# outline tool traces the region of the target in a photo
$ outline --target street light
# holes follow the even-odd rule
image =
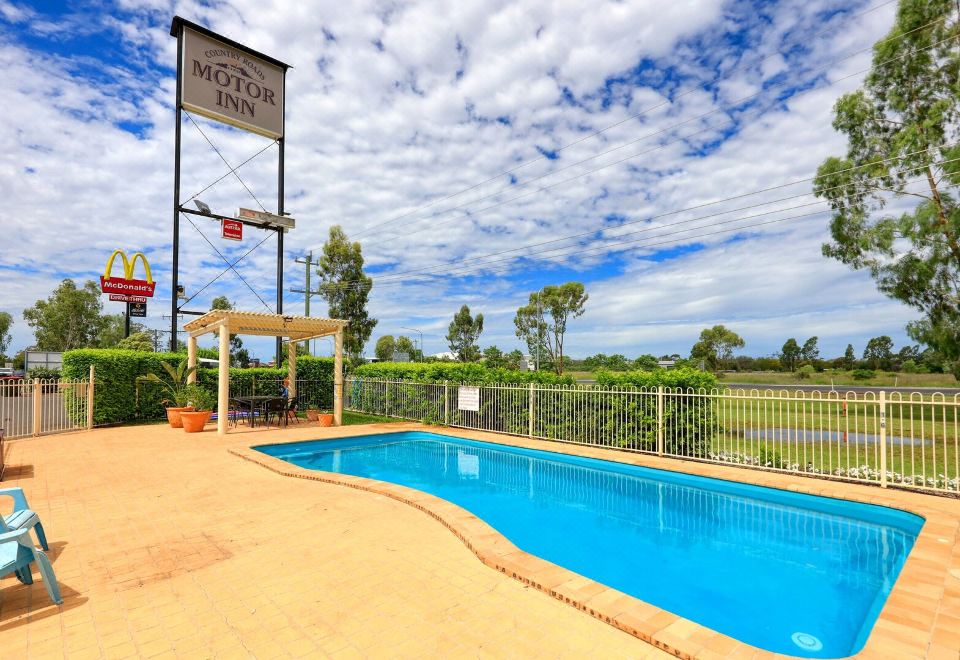
[[[423,360],[424,351],[423,346],[423,341],[422,337],[423,337],[422,331],[415,329],[401,326],[401,329],[404,329],[419,333],[420,345],[420,353],[421,351],[420,359],[421,363]]]

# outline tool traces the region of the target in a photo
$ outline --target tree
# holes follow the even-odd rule
[[[849,138],[846,157],[830,157],[819,167],[814,184],[815,194],[829,201],[833,214],[830,228],[833,242],[823,245],[823,254],[856,269],[868,269],[881,292],[918,310],[923,317],[907,326],[907,333],[915,340],[935,348],[952,361],[960,358],[960,213],[956,196],[947,191],[960,183],[960,146],[956,142],[960,100],[957,90],[960,61],[954,0],[901,0],[893,27],[888,37],[874,46],[873,65],[861,89],[841,97],[835,105],[833,127]],[[908,198],[918,200],[913,208],[897,216],[880,213],[892,193],[899,213]]]
[[[856,361],[855,352],[852,344],[848,344],[842,359],[843,368],[848,370],[852,370],[856,365]]]
[[[709,371],[716,371],[727,361],[731,359],[733,348],[741,348],[745,346],[744,340],[737,334],[721,325],[717,325],[701,332],[699,340],[691,349],[691,359],[703,361]]]
[[[801,355],[802,350],[795,338],[789,338],[782,347],[779,358],[782,365],[788,370],[793,371],[796,369],[797,363]]]
[[[485,366],[492,368],[502,368],[507,367],[507,356],[496,346],[491,346],[483,350],[482,355]]]
[[[153,336],[152,333],[145,331],[139,331],[135,333],[131,333],[128,337],[122,339],[116,344],[116,348],[121,349],[133,350],[147,352],[154,352]]]
[[[385,361],[392,361],[396,349],[394,337],[391,335],[384,335],[377,340],[375,347],[375,355],[378,360]]]
[[[408,359],[412,361],[418,361],[421,356],[421,351],[417,349],[416,345],[409,337],[403,336],[399,336],[396,340],[396,353],[402,353],[408,355]]]
[[[815,361],[819,358],[818,337],[814,336],[807,339],[800,351],[800,356],[802,360],[809,362]]]
[[[635,359],[633,363],[633,368],[645,371],[652,371],[660,368],[656,357],[650,354],[644,354]]]
[[[506,367],[514,370],[519,369],[521,361],[525,358],[519,349],[514,349],[505,355],[506,363]]]
[[[483,314],[477,314],[475,318],[471,315],[468,305],[463,305],[455,315],[448,328],[448,332],[446,336],[450,349],[456,356],[459,361],[468,362],[478,360],[480,355],[477,341],[483,329]]]
[[[530,294],[528,304],[518,309],[514,319],[517,336],[526,342],[531,354],[535,357],[539,351],[542,357],[545,355],[558,375],[562,375],[564,366],[564,338],[569,320],[581,316],[585,310],[585,304],[589,297],[583,284],[578,282],[568,282],[558,286],[551,285],[544,287],[541,291]]]
[[[243,340],[236,334],[230,334],[229,337],[231,360],[231,366],[243,366],[241,363],[241,357],[249,365],[249,354],[243,347]],[[226,296],[218,296],[212,300],[210,310],[222,310],[229,311],[235,308],[234,304],[230,302]]]
[[[100,348],[109,348],[118,347],[120,342],[125,338],[126,328],[126,319],[125,314],[109,314],[101,317],[101,328],[98,334],[95,345]],[[131,335],[147,330],[143,324],[136,322],[131,322],[130,330]]]
[[[863,354],[863,359],[869,363],[871,369],[889,368],[892,355],[893,342],[890,337],[885,336],[875,337],[869,340]]]
[[[342,228],[337,225],[330,228],[328,241],[324,244],[317,271],[321,281],[319,289],[328,304],[330,318],[345,319],[348,323],[344,330],[343,346],[348,355],[355,360],[361,359],[365,345],[377,323],[376,319],[370,318],[367,309],[368,298],[373,285],[372,279],[363,272],[364,260],[359,242],[350,243]]]
[[[63,351],[95,345],[103,325],[101,293],[97,284],[91,280],[86,282],[82,288],[78,288],[73,280],[65,278],[46,300],[38,300],[33,307],[24,310],[23,316],[27,323],[34,331],[37,349],[45,351]]]
[[[0,358],[5,359],[6,351],[9,347],[12,337],[9,330],[13,322],[12,316],[6,312],[0,312]]]

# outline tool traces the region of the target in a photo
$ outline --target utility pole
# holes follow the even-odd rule
[[[306,259],[299,258],[295,259],[295,263],[301,264],[305,264],[305,288],[301,289],[291,288],[290,291],[296,293],[301,293],[305,295],[305,316],[310,318],[310,301],[312,296],[317,295],[321,295],[321,291],[313,291],[311,288],[311,272],[313,267],[318,265],[318,262],[314,261],[312,257],[312,250],[307,253]],[[315,354],[310,346],[312,342],[308,342],[308,349],[311,356]]]

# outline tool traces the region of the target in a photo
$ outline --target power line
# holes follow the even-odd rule
[[[660,145],[625,157],[562,180],[498,202],[477,210],[465,212],[460,216],[436,222],[431,225],[414,230],[404,231],[403,236],[411,236],[454,220],[458,217],[470,217],[494,209],[509,203],[565,184],[632,159],[658,150],[675,143],[683,141],[710,128],[706,128]],[[657,133],[658,134],[690,122],[736,106],[767,91],[762,91],[740,99],[727,106],[722,106],[709,112],[673,125]],[[808,89],[797,94],[793,98],[814,91],[818,91],[848,79],[870,71],[872,67],[836,79],[821,87]],[[929,46],[886,60],[882,65],[931,49],[951,38],[946,38]],[[594,159],[594,156],[556,171],[544,175],[531,180],[522,185],[550,176],[558,172]],[[498,196],[503,190],[487,196]],[[374,247],[383,243],[375,243],[366,247]],[[445,211],[436,215],[442,215]]]
[[[757,61],[740,65],[706,83],[691,88],[677,95],[670,100],[665,100],[641,111],[564,145],[551,152],[556,154],[660,108],[669,105],[694,92],[713,85],[741,69],[761,64],[769,59],[785,53],[778,50]],[[471,186],[416,208],[403,214],[362,229],[356,236],[359,237],[376,228],[402,219],[442,202],[464,194],[501,177],[515,172],[541,160],[547,159],[547,155],[540,155]],[[892,3],[895,0],[889,0],[860,13],[852,15],[851,19],[865,15]],[[946,19],[942,17],[907,33],[876,42],[883,43],[890,40],[902,38],[912,32]],[[871,49],[877,44],[869,48],[858,51],[838,60],[834,64]],[[828,28],[812,35],[807,39],[814,39],[834,29]]]
[[[378,287],[394,281],[414,279],[406,276],[429,274],[426,272],[452,265],[463,265],[501,255],[559,242],[595,235],[598,230],[594,230],[479,256],[466,260],[457,260],[373,278]],[[623,227],[649,221],[746,197],[787,187],[812,180],[817,177],[809,177],[767,188],[664,213],[624,223],[612,230],[617,230]],[[696,221],[778,203],[812,195],[813,191],[753,204],[735,209],[729,209],[711,214],[614,236],[616,238],[659,230]],[[923,153],[925,149],[899,156],[875,161],[837,171],[837,174],[873,167],[885,163]],[[482,266],[518,258],[527,258],[565,248],[561,247],[511,257],[493,261],[485,261],[475,265]],[[336,287],[349,287],[359,284],[353,281],[326,285]],[[931,164],[942,166],[960,160],[956,158],[937,162]],[[819,191],[824,192],[844,187],[842,184]]]

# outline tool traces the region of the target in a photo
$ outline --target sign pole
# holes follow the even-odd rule
[[[177,68],[176,91],[175,144],[174,175],[173,219],[171,309],[170,350],[175,353],[177,349],[177,339],[179,304],[177,296],[178,286],[179,234],[180,186],[181,131],[182,117],[182,95],[181,86],[183,51],[183,26],[177,32]]]
[[[130,336],[131,324],[131,303],[128,301],[125,305],[125,315],[124,324],[125,322],[124,337],[126,338]]]
[[[284,136],[278,137],[278,209],[277,214],[281,217],[285,215],[284,202],[284,162],[285,140],[285,98],[281,117]],[[277,259],[277,297],[276,314],[282,314],[283,309],[283,253],[284,231],[283,227],[277,227],[277,242],[278,246]],[[276,343],[276,368],[281,365],[282,338],[277,336]],[[284,91],[286,70],[284,70]]]

